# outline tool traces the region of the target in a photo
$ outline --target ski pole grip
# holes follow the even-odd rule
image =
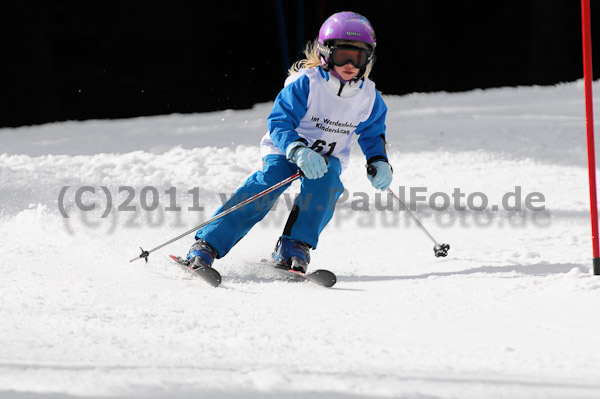
[[[368,165],[367,167],[367,171],[368,175],[372,176],[374,178],[377,173],[377,168],[372,165]]]

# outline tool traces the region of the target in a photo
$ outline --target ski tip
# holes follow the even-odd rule
[[[321,285],[328,288],[335,285],[337,281],[336,275],[328,270],[320,269],[314,271],[305,277],[310,278],[318,281]]]
[[[193,274],[199,277],[210,285],[214,287],[218,287],[221,283],[222,279],[220,274],[217,270],[210,267],[200,267],[195,269],[191,268],[187,259],[182,258],[178,256],[172,255],[168,255],[171,259]]]
[[[210,285],[214,287],[220,286],[222,279],[220,274],[217,270],[210,267],[201,267],[200,269],[196,269],[196,273],[200,274],[204,273],[204,276],[202,276],[206,282]]]

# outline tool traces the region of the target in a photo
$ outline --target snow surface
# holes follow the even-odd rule
[[[261,165],[258,146],[271,104],[259,104],[252,110],[161,116],[107,121],[68,122],[0,130],[0,398],[190,398],[195,397],[236,398],[599,398],[600,277],[592,276],[583,85],[577,82],[550,87],[529,87],[384,97],[389,107],[388,127],[389,155],[395,171],[394,190],[417,188],[441,201],[458,187],[465,195],[458,204],[465,207],[470,193],[484,193],[490,201],[486,210],[435,210],[426,202],[416,203],[415,214],[439,241],[452,245],[448,258],[434,258],[431,242],[400,209],[375,210],[375,204],[381,201],[365,177],[364,162],[356,143],[350,167],[342,178],[348,191],[313,255],[311,268],[325,267],[338,273],[339,283],[332,289],[281,280],[256,262],[270,255],[290,209],[284,200],[224,258],[214,263],[223,275],[223,285],[215,290],[177,268],[166,255],[187,253],[192,235],[152,254],[149,263],[128,261],[138,255],[140,246],[150,249],[206,220],[225,195],[232,192]],[[491,209],[518,186],[522,191],[522,203],[530,192],[542,193],[544,211]],[[88,186],[80,202],[97,208],[82,212],[75,203],[77,189]],[[286,199],[290,200],[298,190],[296,182]],[[479,206],[481,197],[472,198],[471,208]]]

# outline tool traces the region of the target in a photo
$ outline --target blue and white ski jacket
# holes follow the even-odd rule
[[[267,119],[268,131],[261,141],[261,153],[263,157],[270,154],[284,155],[289,144],[299,140],[304,142],[311,148],[323,155],[337,157],[340,161],[343,169],[347,168],[351,146],[351,140],[354,133],[358,134],[358,142],[369,163],[379,160],[387,160],[385,145],[385,121],[387,108],[380,94],[376,91],[374,82],[368,79],[356,82],[344,84],[318,66],[317,68],[303,69],[287,78],[284,87],[275,100],[272,111]]]

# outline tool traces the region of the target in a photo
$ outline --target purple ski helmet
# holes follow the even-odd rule
[[[323,65],[331,69],[333,66],[330,57],[334,40],[348,40],[362,42],[369,48],[368,62],[374,59],[374,52],[376,45],[376,38],[374,30],[368,20],[363,16],[354,12],[345,11],[336,13],[330,16],[322,25],[319,32],[318,43],[318,47]],[[361,69],[359,77],[364,74],[366,66]]]
[[[363,16],[354,12],[340,12],[332,15],[324,22],[320,29],[318,39],[320,44],[327,46],[330,44],[329,41],[339,39],[357,41],[365,43],[373,51],[376,45],[376,40],[375,33],[369,21]]]

